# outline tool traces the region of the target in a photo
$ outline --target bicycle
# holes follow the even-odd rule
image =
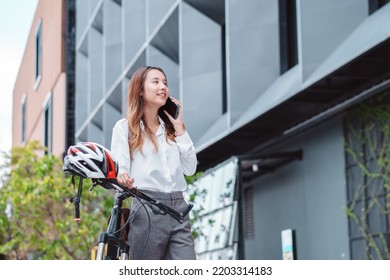
[[[189,213],[194,205],[189,203],[186,210],[182,212],[178,212],[165,204],[152,198],[136,188],[132,189],[129,189],[120,185],[116,179],[91,179],[93,184],[89,191],[91,191],[97,186],[101,186],[108,190],[115,190],[114,206],[111,211],[107,229],[106,231],[100,233],[98,238],[96,260],[125,260],[129,259],[129,245],[124,238],[120,236],[122,230],[130,223],[131,213],[123,224],[121,221],[123,212],[123,200],[124,200],[130,197],[146,201],[149,205],[155,206],[161,210],[157,211],[152,207],[152,211],[154,214],[169,215],[182,224],[185,218]],[[79,222],[80,218],[79,204],[81,200],[83,178],[80,177],[77,196],[70,200],[75,206],[75,220]]]
[[[145,207],[143,200],[150,206],[154,214],[164,215],[168,214],[182,224],[184,221],[184,217],[192,210],[193,205],[189,204],[184,212],[179,212],[169,207],[165,204],[150,197],[136,188],[129,189],[120,185],[116,179],[118,172],[118,164],[112,156],[109,150],[99,144],[91,142],[80,142],[75,145],[68,148],[67,154],[64,159],[63,171],[72,174],[72,183],[75,189],[75,184],[74,177],[80,177],[77,193],[77,195],[69,200],[75,205],[75,221],[80,221],[80,211],[79,206],[81,199],[83,183],[83,179],[91,179],[93,183],[90,192],[97,186],[101,186],[106,189],[116,191],[113,207],[111,211],[108,226],[106,231],[99,234],[98,240],[97,259],[128,259],[130,248],[126,241],[127,235],[121,237],[120,234],[129,224],[131,219],[131,214],[122,225],[121,221],[123,214],[123,200],[132,197],[141,201],[141,205]],[[160,211],[158,211],[153,207],[157,207]],[[148,235],[145,244],[148,242]]]

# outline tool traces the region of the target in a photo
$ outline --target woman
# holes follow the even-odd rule
[[[163,202],[177,211],[183,211],[187,206],[182,193],[187,187],[184,175],[194,175],[197,162],[194,146],[185,128],[182,117],[182,107],[179,100],[171,98],[178,107],[178,113],[176,120],[164,110],[159,115],[159,110],[166,102],[170,95],[166,75],[161,68],[148,66],[138,69],[131,78],[128,91],[128,113],[127,117],[118,121],[114,126],[111,145],[111,150],[119,164],[118,179],[119,183],[131,189],[135,187],[155,199]],[[185,222],[181,224],[168,215],[156,215],[149,205],[134,199],[131,208],[132,217],[129,235],[130,259],[195,259],[194,245],[188,215],[185,218]]]

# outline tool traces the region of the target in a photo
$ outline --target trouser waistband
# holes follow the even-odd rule
[[[167,192],[160,192],[148,190],[140,190],[140,191],[156,200],[169,200],[184,199],[183,194],[181,191]]]

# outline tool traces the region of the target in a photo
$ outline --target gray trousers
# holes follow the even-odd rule
[[[194,241],[191,232],[191,228],[188,215],[184,218],[184,222],[181,224],[169,215],[157,215],[152,211],[151,206],[144,201],[133,198],[131,209],[130,232],[129,230],[130,259],[136,259],[151,260],[155,259],[168,260],[195,260],[196,258],[194,247]],[[170,193],[147,191],[142,190],[145,194],[155,199],[164,203],[177,211],[185,211],[187,204],[183,197],[182,192],[174,192]],[[158,211],[157,207],[153,206]]]

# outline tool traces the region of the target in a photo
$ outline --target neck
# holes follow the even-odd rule
[[[154,126],[158,126],[159,124],[158,116],[158,112],[157,110],[152,112],[153,111],[147,110],[145,110],[144,113],[144,117],[145,121],[149,127]]]

